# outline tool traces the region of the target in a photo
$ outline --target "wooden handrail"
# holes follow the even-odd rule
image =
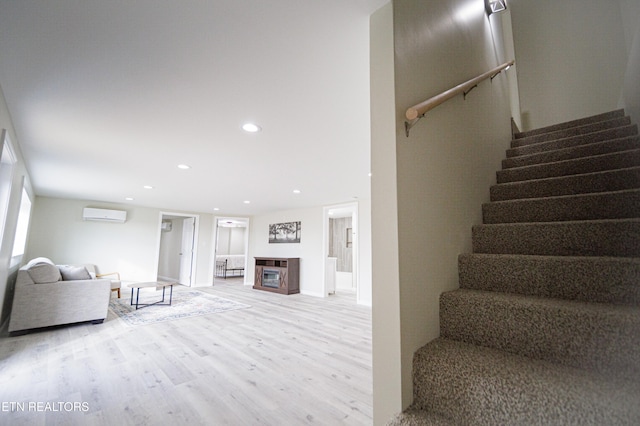
[[[511,60],[466,82],[460,84],[438,95],[424,101],[407,109],[406,114],[406,118],[409,120],[415,120],[422,116],[427,112],[459,94],[467,92],[474,87],[480,82],[488,78],[490,78],[498,74],[503,70],[513,65],[515,61]]]

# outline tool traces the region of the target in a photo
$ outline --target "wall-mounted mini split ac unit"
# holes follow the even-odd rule
[[[83,220],[88,221],[104,221],[109,222],[124,223],[126,220],[127,212],[125,211],[94,208],[93,208],[88,207],[83,209]]]

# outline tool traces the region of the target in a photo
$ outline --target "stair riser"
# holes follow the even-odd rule
[[[555,140],[584,135],[614,128],[630,125],[631,122],[629,117],[623,117],[610,120],[562,130],[512,140],[511,144],[511,148],[516,148],[528,145],[540,143]]]
[[[581,371],[542,361],[529,359],[499,351],[437,339],[415,353],[413,366],[414,388],[414,408],[444,415],[461,425],[607,425],[612,424],[629,425],[640,424],[640,392],[635,385],[596,378]]]
[[[537,180],[494,185],[490,189],[490,201],[496,201],[569,195],[603,192],[610,192],[631,189],[640,188],[640,167],[610,171]]]
[[[637,136],[619,139],[558,150],[535,154],[509,158],[502,160],[502,168],[506,169],[553,162],[570,160],[578,158],[582,158],[595,155],[599,155],[636,149],[640,149],[640,137]]]
[[[617,139],[635,136],[639,133],[636,125],[630,125],[589,134],[546,142],[507,149],[506,154],[507,158],[533,154],[562,149]]]
[[[511,293],[533,296],[572,300],[585,302],[640,305],[640,259],[621,258],[530,256],[464,254],[459,256],[458,263],[460,288]]]
[[[601,114],[557,124],[541,128],[523,132],[520,132],[515,135],[515,138],[518,139],[545,133],[550,133],[556,131],[574,127],[578,127],[589,124],[594,123],[611,120],[612,119],[624,117],[625,115],[624,109],[621,109]]]
[[[458,426],[444,416],[426,411],[416,410],[418,411],[408,410],[398,414],[388,422],[387,421],[386,426],[416,426],[420,425],[425,426]]]
[[[640,150],[633,150],[590,157],[538,165],[526,166],[521,168],[502,170],[497,172],[497,183],[503,183],[572,175],[589,173],[640,166]]]
[[[615,221],[597,221],[493,225],[482,225],[474,226],[472,232],[473,253],[548,255],[561,256],[607,256],[640,257],[640,219],[623,219]]]
[[[465,290],[442,293],[440,303],[440,337],[497,349],[525,356],[601,373],[621,378],[627,377],[640,378],[640,332],[640,311],[632,307],[602,305],[534,298],[500,293]]]
[[[576,221],[581,220],[616,219],[640,217],[640,190],[632,190],[630,191],[623,191],[559,197],[529,199],[488,203],[482,206],[483,214],[483,223],[488,224],[534,222]]]

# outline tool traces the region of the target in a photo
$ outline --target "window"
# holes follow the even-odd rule
[[[24,253],[26,245],[29,226],[29,223],[32,203],[27,192],[23,187],[22,191],[20,208],[17,223],[12,255],[12,258],[21,257]],[[15,260],[17,264],[22,258]]]
[[[7,214],[10,198],[14,164],[16,163],[16,158],[12,151],[7,130],[3,128],[0,140],[0,148],[1,152],[0,159],[0,242],[3,241]]]

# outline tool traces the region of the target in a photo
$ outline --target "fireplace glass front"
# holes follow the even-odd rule
[[[267,269],[263,269],[262,287],[279,288],[280,280],[280,271],[278,270]]]

